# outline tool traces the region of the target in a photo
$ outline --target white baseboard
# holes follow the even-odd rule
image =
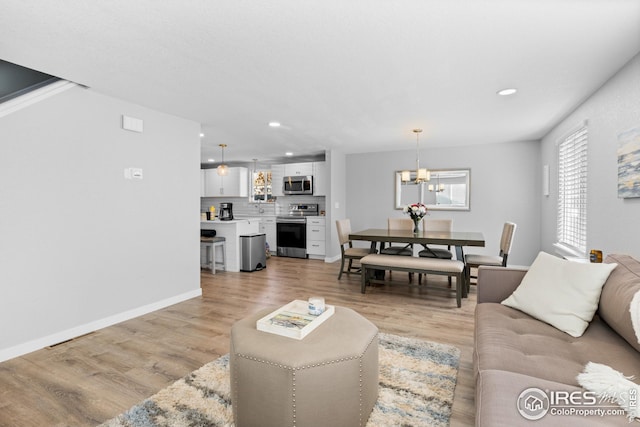
[[[202,295],[202,288],[198,289],[133,309],[66,330],[18,345],[4,349],[0,349],[0,362],[2,362],[37,350],[81,336],[112,325],[159,310],[164,308]]]
[[[308,258],[311,259],[323,260],[326,263],[330,263],[341,260],[341,256],[340,254],[338,255],[333,257],[329,257],[322,255],[308,255]]]
[[[330,263],[338,261],[341,259],[341,255],[339,254],[333,257],[325,257],[325,263]]]

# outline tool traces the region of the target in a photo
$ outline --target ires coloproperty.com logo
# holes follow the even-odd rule
[[[543,418],[546,414],[564,416],[596,416],[625,415],[625,410],[620,406],[627,406],[632,410],[637,407],[637,392],[634,387],[628,391],[617,396],[609,395],[599,398],[595,393],[581,390],[571,392],[565,391],[543,390],[532,386],[521,392],[517,401],[517,409],[523,418],[534,421]]]
[[[517,407],[520,414],[527,420],[538,420],[545,416],[548,412],[550,407],[550,403],[548,395],[542,390],[538,388],[528,388],[521,392],[518,398]]]

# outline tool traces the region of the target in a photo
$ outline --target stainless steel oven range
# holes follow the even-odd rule
[[[288,214],[276,217],[277,241],[277,256],[300,258],[307,258],[306,245],[306,216],[318,216],[318,204],[290,204]]]

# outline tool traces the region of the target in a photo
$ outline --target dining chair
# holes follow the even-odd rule
[[[413,244],[399,245],[394,245],[390,242],[388,247],[381,249],[380,253],[383,254],[390,255],[413,256]],[[409,218],[388,218],[388,230],[413,230],[413,221]]]
[[[452,259],[453,257],[450,245],[445,248],[440,248],[427,245],[423,245],[424,249],[417,253],[419,257],[446,259]],[[437,231],[452,232],[452,219],[430,219],[425,218],[423,221],[425,231]],[[448,281],[450,288],[452,285],[452,280],[450,275]],[[422,276],[420,273],[419,278],[419,283],[422,283]]]
[[[398,245],[394,245],[389,241],[389,246],[385,248],[381,248],[380,253],[386,255],[413,256],[413,244]],[[388,230],[408,230],[413,231],[414,226],[412,218],[388,218]],[[408,273],[409,277],[409,282],[412,282],[413,273]],[[390,270],[389,273],[390,279],[392,274]]]
[[[470,254],[465,255],[465,275],[467,282],[467,288],[470,289],[471,278],[477,279],[477,276],[471,276],[471,269],[473,268],[477,269],[480,265],[499,266],[506,267],[508,256],[511,251],[514,234],[517,227],[515,223],[511,222],[507,222],[504,224],[500,242],[499,255],[495,256],[486,255]]]
[[[447,249],[434,247],[426,245],[423,245],[424,249],[420,251],[418,255],[421,257],[448,259],[452,259],[451,247],[447,245]],[[437,231],[452,232],[452,219],[423,219],[425,231]]]
[[[353,273],[360,274],[360,266],[353,266],[353,261],[358,260],[371,253],[370,248],[363,248],[353,247],[352,241],[348,238],[351,233],[351,225],[349,219],[343,219],[341,220],[336,220],[337,232],[340,244],[341,254],[341,264],[338,279],[339,281],[341,278],[343,273],[349,274]],[[347,269],[345,271],[345,261],[348,261]]]

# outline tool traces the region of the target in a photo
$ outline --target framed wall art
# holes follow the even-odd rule
[[[636,198],[640,197],[640,126],[622,132],[618,136],[618,148],[617,152],[618,164],[618,198]]]

